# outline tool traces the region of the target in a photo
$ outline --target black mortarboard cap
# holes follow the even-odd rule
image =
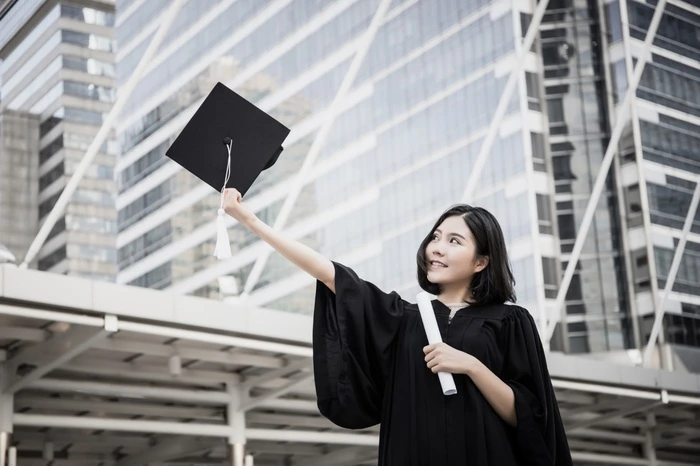
[[[290,130],[254,105],[219,82],[214,87],[165,154],[218,191],[222,191],[228,164],[228,152],[227,143],[232,141],[231,154],[231,175],[225,186],[235,188],[244,195],[261,172],[274,164],[283,149],[282,144]]]

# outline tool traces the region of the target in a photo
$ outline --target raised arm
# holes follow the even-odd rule
[[[313,249],[297,241],[285,237],[255,216],[243,203],[241,194],[237,190],[228,188],[224,193],[224,211],[231,216],[297,266],[324,284],[335,293],[335,269],[331,261]]]

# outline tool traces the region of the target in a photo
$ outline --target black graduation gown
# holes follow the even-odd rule
[[[454,374],[458,394],[451,396],[443,395],[437,376],[427,368],[422,350],[428,343],[417,306],[402,300],[397,293],[384,293],[371,283],[362,280],[349,268],[335,263],[335,295],[322,282],[317,284],[313,325],[314,373],[319,408],[322,414],[339,426],[354,429],[365,428],[380,423],[379,466],[509,466],[513,465],[562,466],[571,465],[572,461],[539,337],[533,320],[526,310],[512,305],[472,306],[459,310],[448,324],[449,308],[436,299],[433,305],[443,341],[453,347],[474,355],[514,390],[518,427],[511,427],[498,416],[467,375]]]

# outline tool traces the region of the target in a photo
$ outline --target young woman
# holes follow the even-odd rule
[[[238,191],[230,189],[225,192],[225,211],[318,281],[315,304],[313,337],[315,382],[320,412],[339,426],[357,429],[380,424],[379,466],[457,466],[572,465],[572,461],[535,323],[525,309],[504,303],[515,302],[514,282],[501,229],[495,218],[484,209],[458,204],[442,214],[421,244],[417,254],[418,281],[422,289],[437,296],[433,306],[444,343],[429,346],[417,306],[401,299],[395,292],[388,294],[360,278],[349,268],[331,261],[308,247],[279,235],[246,208]],[[450,396],[443,395],[436,373],[441,371],[453,373],[458,394]]]

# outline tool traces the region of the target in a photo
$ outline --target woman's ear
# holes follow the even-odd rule
[[[481,272],[482,271],[488,266],[489,262],[489,257],[487,256],[481,256],[477,258],[476,262],[475,273]]]

